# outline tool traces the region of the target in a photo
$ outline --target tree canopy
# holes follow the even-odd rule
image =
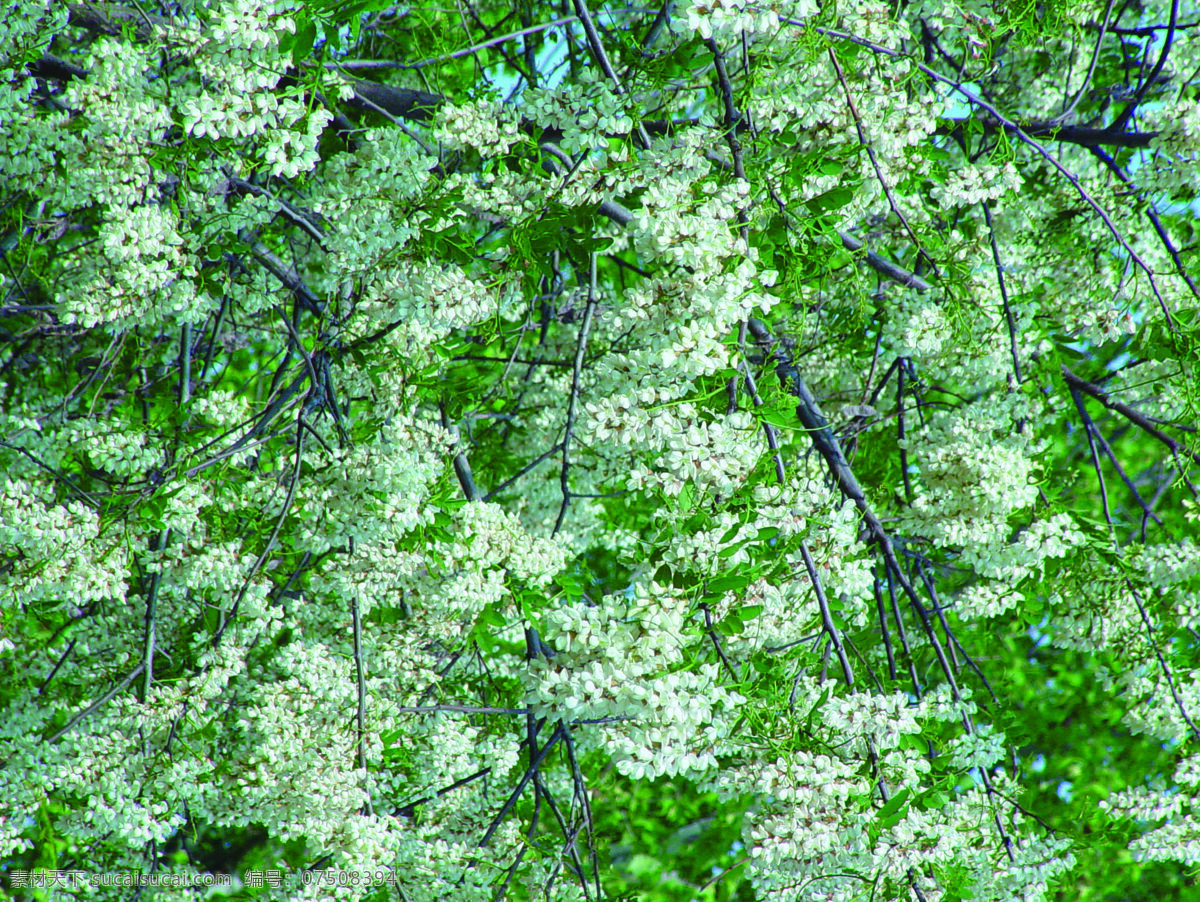
[[[1175,1],[684,0],[656,5],[467,1],[438,6],[369,0],[184,0],[175,3],[15,0],[0,24],[0,879],[15,896],[456,900],[1080,900],[1193,899],[1200,853],[1200,551],[1197,546],[1200,378],[1200,10]]]

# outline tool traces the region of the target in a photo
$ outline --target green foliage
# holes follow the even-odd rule
[[[1195,894],[1200,776],[1196,747],[1200,608],[1196,481],[1200,327],[1196,285],[1196,48],[1182,28],[1166,48],[1166,8],[1059,2],[960,6],[794,3],[786,10],[704,4],[647,9],[488,2],[451,8],[356,0],[219,2],[204,4],[13,4],[0,28],[0,738],[0,881],[14,897],[55,898],[28,871],[236,877],[212,898],[536,900],[1186,900]],[[118,888],[74,887],[79,898],[128,898]]]

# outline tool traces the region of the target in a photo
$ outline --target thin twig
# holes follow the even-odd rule
[[[583,26],[593,57],[604,73],[613,83],[615,92],[619,95],[626,95],[626,90],[621,83],[607,56],[597,30],[584,0],[573,0],[574,8],[579,19]],[[643,124],[639,120],[635,126],[635,132],[643,149],[649,149],[652,144]]]
[[[1082,185],[1078,177],[1014,121],[1000,113],[993,105],[984,100],[955,80],[943,75],[901,51],[890,49],[851,34],[814,26],[814,31],[828,37],[847,41],[870,50],[877,54],[904,60],[932,79],[946,85],[959,94],[971,104],[988,113],[1011,134],[1030,147],[1070,183],[1082,199],[1096,214],[1119,245],[1145,275],[1169,325],[1174,328],[1174,319],[1159,289],[1152,270],[1133,249],[1107,213]],[[803,22],[780,16],[780,22],[803,28],[813,27]]]
[[[1147,417],[1122,402],[1114,399],[1106,392],[1095,385],[1077,376],[1064,364],[1061,371],[1068,386],[1091,396],[1107,408],[1122,415],[1149,435],[1167,447],[1177,460],[1181,454],[1200,464],[1200,452],[1189,451],[1185,446],[1162,431]]]
[[[839,661],[845,682],[849,686],[854,686],[854,676],[851,664],[845,651],[839,632],[833,619],[831,610],[814,563],[806,543],[802,541],[800,545],[800,551],[810,578],[821,613],[824,631],[829,637]]]
[[[589,334],[596,305],[598,272],[597,265],[597,254],[593,252],[590,256],[588,291],[586,306],[576,346],[564,436],[561,443],[562,453],[562,461],[560,473],[560,486],[562,500],[551,536],[557,536],[562,526],[572,496],[569,483],[570,459],[570,446],[573,435],[587,340]]]
[[[72,729],[76,725],[100,708],[130,685],[144,671],[145,662],[141,663],[108,692],[70,720],[65,726],[43,741],[50,743],[54,743]]]

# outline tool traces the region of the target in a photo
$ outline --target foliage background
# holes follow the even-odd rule
[[[0,30],[0,669],[0,880],[18,897],[128,898],[144,891],[90,885],[91,874],[235,875],[218,896],[438,899],[1187,899],[1195,892],[1197,757],[1196,373],[1197,11],[1182,3],[676,3],[657,8],[521,2],[415,7],[379,2],[26,3],[9,3]],[[305,874],[379,874],[372,886],[306,884]]]

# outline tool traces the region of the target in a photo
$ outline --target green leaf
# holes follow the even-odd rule
[[[489,603],[484,607],[479,616],[479,622],[485,625],[500,628],[507,626],[508,622],[507,618],[497,610],[494,603]]]
[[[720,545],[725,545],[735,538],[738,535],[742,528],[740,523],[736,523],[727,530],[718,541]]]
[[[823,215],[840,209],[848,205],[854,200],[855,192],[853,188],[847,187],[839,187],[806,201],[806,205],[811,212],[818,215]]]
[[[714,578],[707,581],[706,586],[706,596],[711,597],[716,596],[718,597],[728,592],[734,592],[744,588],[752,581],[752,577],[743,573],[737,573]]]
[[[832,686],[826,685],[818,699],[809,711],[806,717],[806,730],[811,731],[817,713],[825,704],[828,700],[832,691]]]
[[[886,829],[900,822],[903,815],[903,810],[907,808],[908,801],[911,796],[911,791],[907,787],[893,795],[884,806],[876,812],[876,820]]]
[[[310,19],[304,19],[298,25],[295,34],[286,35],[281,44],[284,51],[290,53],[293,63],[298,64],[309,57],[313,50],[317,36],[317,25]]]
[[[763,420],[778,428],[790,430],[795,430],[804,428],[797,415],[794,407],[782,409],[766,407],[756,408],[756,414]]]
[[[737,635],[743,632],[745,627],[744,623],[736,616],[730,615],[720,621],[716,626],[717,631],[722,634],[728,636]]]

